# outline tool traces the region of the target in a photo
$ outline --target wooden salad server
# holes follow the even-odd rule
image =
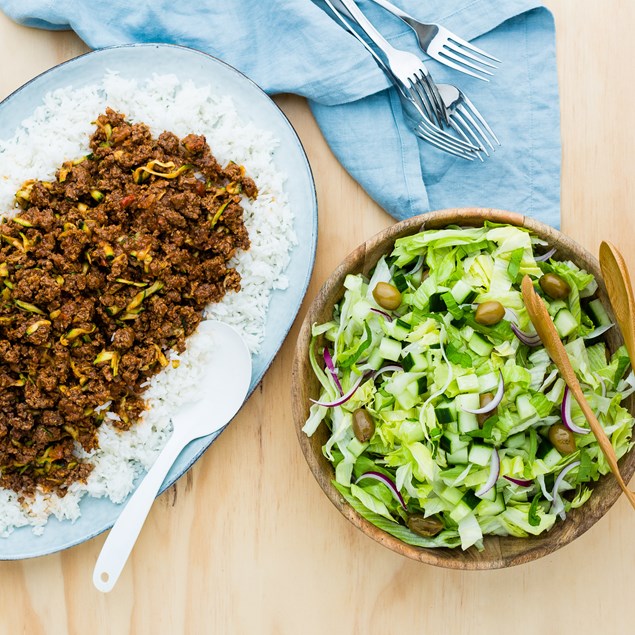
[[[622,333],[629,356],[632,368],[635,369],[635,302],[629,273],[622,255],[613,244],[603,241],[600,246],[599,256],[602,274],[607,290],[610,302],[618,325]]]
[[[616,454],[611,443],[588,403],[572,367],[567,353],[544,303],[540,296],[536,293],[531,279],[526,275],[522,282],[522,295],[530,318],[544,346],[583,412],[614,475],[620,487],[635,510],[635,494],[628,489],[620,473]]]

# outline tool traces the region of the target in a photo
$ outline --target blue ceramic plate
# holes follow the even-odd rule
[[[116,71],[124,78],[143,80],[160,68],[162,74],[174,74],[182,81],[191,80],[198,85],[208,85],[231,97],[242,120],[252,122],[260,129],[270,131],[280,143],[273,156],[277,169],[288,176],[285,186],[291,208],[295,217],[294,226],[298,241],[291,254],[291,260],[286,273],[289,279],[289,289],[273,292],[268,313],[265,339],[259,353],[253,360],[253,371],[250,393],[260,381],[282,344],[297,314],[306,291],[313,267],[317,238],[317,202],[311,170],[302,146],[292,126],[274,102],[254,83],[235,69],[206,54],[186,48],[161,44],[141,44],[97,50],[55,67],[32,80],[0,103],[0,139],[11,138],[20,123],[40,105],[45,94],[56,89],[71,86],[78,88],[99,82],[107,71]],[[121,506],[107,500],[86,497],[81,501],[81,517],[73,523],[50,518],[43,535],[35,537],[30,526],[19,528],[7,538],[0,538],[0,559],[20,559],[49,554],[78,544],[111,527],[120,513]],[[190,444],[175,463],[166,480],[165,488],[175,482],[201,455],[218,435]]]

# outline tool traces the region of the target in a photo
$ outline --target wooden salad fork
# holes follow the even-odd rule
[[[545,348],[580,407],[620,487],[635,510],[635,495],[626,485],[620,473],[616,454],[612,445],[605,432],[585,398],[566,351],[543,301],[536,292],[530,278],[526,275],[522,282],[522,293],[524,302],[531,320]]]
[[[611,243],[603,241],[600,246],[599,255],[601,271],[615,318],[622,333],[629,356],[632,368],[635,369],[635,302],[629,273],[622,255],[618,249]]]

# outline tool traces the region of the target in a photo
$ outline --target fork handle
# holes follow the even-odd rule
[[[408,19],[413,19],[413,17],[396,6],[387,0],[370,0],[380,6],[389,12],[398,17],[405,20]]]
[[[339,4],[344,6],[352,18],[374,43],[379,48],[388,56],[398,52],[381,34],[373,25],[359,8],[354,0],[336,0],[335,4]]]

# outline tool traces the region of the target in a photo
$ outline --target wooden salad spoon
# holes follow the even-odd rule
[[[611,243],[603,241],[600,246],[599,254],[601,270],[615,318],[622,333],[629,356],[632,368],[635,369],[635,302],[629,273],[622,255],[618,249]]]
[[[575,374],[567,353],[544,303],[540,296],[536,292],[529,276],[525,275],[522,282],[522,293],[524,302],[531,320],[545,348],[580,407],[594,434],[620,487],[635,510],[635,494],[628,489],[620,473],[616,454],[611,443],[584,396],[582,389]]]

